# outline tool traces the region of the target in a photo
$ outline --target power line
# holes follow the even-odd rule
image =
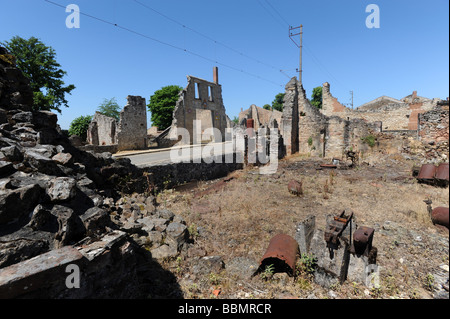
[[[248,75],[271,83],[281,87],[283,86],[273,81],[251,73],[233,66],[217,61],[194,52],[185,48],[180,47],[158,39],[151,37],[140,32],[134,30],[109,21],[80,11],[78,13],[82,15],[98,21],[118,28],[128,32],[139,36],[158,43],[187,53],[205,60],[231,69]],[[44,0],[44,1],[64,9],[67,8],[64,6],[49,0]]]
[[[282,71],[277,68],[267,63],[263,62],[237,50],[215,39],[184,24],[149,6],[137,0],[132,0],[136,3],[155,13],[176,24],[188,30],[193,32],[198,35],[206,39],[224,47],[229,50],[234,52],[237,54],[254,61],[260,64],[278,71],[285,75]]]
[[[268,0],[265,0],[265,1],[282,20],[289,26],[291,25],[283,18],[283,16],[275,9],[276,8],[272,6]]]
[[[303,47],[306,49],[308,54],[313,58],[313,62],[320,68],[325,72],[334,80],[338,83],[345,87],[337,78],[330,73],[320,61],[313,53],[308,47],[303,44]],[[264,0],[279,17],[290,27],[292,26],[287,21],[279,12],[268,0]],[[257,0],[260,5],[272,16],[277,23],[280,23],[279,19],[276,19],[274,15],[264,7],[260,1],[261,0]],[[300,46],[291,39],[296,45],[298,47]],[[284,27],[283,23],[281,25]]]

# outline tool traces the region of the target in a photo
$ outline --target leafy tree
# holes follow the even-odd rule
[[[280,93],[275,96],[275,100],[272,103],[272,105],[273,109],[282,112],[283,110],[283,100],[285,96],[285,93]]]
[[[71,122],[70,127],[68,132],[70,136],[75,135],[79,136],[85,141],[87,137],[87,133],[90,122],[91,123],[93,116],[88,115],[90,116],[81,116],[75,119]]]
[[[151,120],[154,126],[157,126],[159,130],[163,130],[171,126],[173,117],[173,111],[177,102],[179,98],[179,93],[184,89],[179,86],[174,85],[170,85],[161,88],[160,90],[155,91],[154,95],[150,97],[148,108],[151,113]]]
[[[263,109],[270,110],[271,110],[271,105],[267,104],[266,103],[263,107]]]
[[[120,113],[121,109],[116,100],[116,98],[111,98],[113,99],[106,99],[101,103],[97,109],[98,112],[106,116],[112,117],[118,121],[120,120]]]
[[[317,107],[318,109],[322,109],[322,89],[324,89],[320,86],[315,88],[314,87],[312,94],[311,101],[310,101],[312,105]]]
[[[233,122],[237,125],[239,124],[239,118],[236,116],[235,115],[232,121]]]
[[[68,73],[59,68],[62,66],[56,61],[56,54],[53,48],[47,46],[37,38],[31,37],[27,40],[15,35],[9,42],[1,43],[16,59],[17,66],[30,81],[30,85],[34,94],[34,110],[55,110],[61,113],[60,106],[68,107],[68,102],[65,98],[65,94],[70,94],[75,87],[73,84],[66,86],[62,78]]]

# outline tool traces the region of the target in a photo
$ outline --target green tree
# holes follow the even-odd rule
[[[69,136],[76,135],[80,137],[85,141],[87,137],[87,133],[89,125],[91,122],[93,117],[89,115],[90,116],[81,116],[75,119],[71,122],[70,127],[68,132]]]
[[[116,100],[116,98],[108,99],[105,98],[103,102],[101,103],[97,109],[98,112],[106,116],[112,117],[118,121],[120,120],[120,113],[121,109]]]
[[[273,109],[282,112],[283,110],[283,100],[285,96],[285,93],[280,93],[275,96],[275,99],[272,103],[272,105]]]
[[[271,110],[271,105],[267,104],[266,103],[263,107],[263,109],[270,110]]]
[[[155,91],[154,95],[151,96],[149,101],[148,108],[151,113],[151,120],[153,125],[158,127],[159,130],[163,130],[171,126],[173,117],[173,111],[177,102],[179,98],[179,94],[183,89],[179,86],[174,85],[171,85],[160,88],[162,89]]]
[[[11,40],[1,44],[15,57],[17,66],[30,81],[30,85],[34,95],[34,110],[55,110],[61,113],[61,106],[68,107],[68,102],[65,98],[66,94],[70,94],[76,88],[73,84],[65,86],[63,78],[67,73],[60,68],[61,66],[56,60],[56,54],[53,48],[47,46],[37,38],[31,37],[27,40],[15,35]]]
[[[322,109],[322,89],[324,89],[320,86],[315,88],[314,88],[312,93],[311,102],[312,105],[317,107],[318,109]]]

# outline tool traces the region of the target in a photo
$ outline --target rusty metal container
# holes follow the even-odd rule
[[[274,265],[274,272],[285,272],[291,276],[294,274],[295,266],[297,258],[299,251],[298,243],[295,239],[287,235],[283,234],[279,234],[271,239],[271,240],[265,254],[264,255],[261,260],[259,270],[263,272],[266,266]]]
[[[298,196],[303,195],[302,184],[303,183],[295,180],[291,180],[288,185],[288,189],[291,194]]]
[[[354,232],[353,237],[353,241],[355,252],[358,255],[365,255],[367,256],[370,251],[372,247],[372,243],[375,229],[363,226],[361,227],[360,227]]]
[[[449,163],[441,163],[437,168],[435,174],[435,178],[439,181],[449,181]]]
[[[448,228],[449,228],[449,208],[445,207],[438,207],[434,209],[433,210],[431,216],[431,217],[433,224],[436,224],[444,226]]]
[[[423,181],[433,181],[435,176],[436,168],[436,166],[432,164],[423,164],[419,172],[418,179],[418,180]]]

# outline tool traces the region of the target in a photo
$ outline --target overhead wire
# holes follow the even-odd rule
[[[282,85],[273,81],[252,73],[246,71],[238,68],[207,57],[192,51],[155,38],[134,30],[118,24],[95,16],[84,12],[78,11],[79,14],[90,18],[109,25],[116,27],[120,29],[136,35],[158,43],[169,47],[175,49],[185,52],[189,54],[208,61],[231,69],[265,81],[274,84],[278,86],[283,87]],[[66,7],[60,4],[50,0],[43,0],[46,2],[59,7],[65,9]]]
[[[260,64],[272,69],[276,70],[285,75],[283,72],[274,66],[252,57],[240,51],[235,49],[230,46],[219,41],[205,34],[182,23],[177,20],[172,18],[161,12],[145,4],[138,0],[131,0],[149,10],[180,26],[200,36],[233,52],[248,59],[252,60]]]
[[[306,49],[306,53],[312,58],[314,63],[318,66],[334,80],[338,83],[342,85],[340,86],[346,87],[346,85],[345,85],[340,81],[330,72],[327,69],[314,54],[309,48],[308,46],[303,43],[303,47]],[[279,12],[268,0],[264,0],[271,8],[283,21],[289,27],[293,26],[292,25],[288,23],[288,22]],[[261,0],[257,0],[260,5],[272,16],[277,23],[280,23],[280,20],[275,18],[275,16],[264,7],[260,1]],[[297,47],[301,47],[293,40],[292,40]]]

